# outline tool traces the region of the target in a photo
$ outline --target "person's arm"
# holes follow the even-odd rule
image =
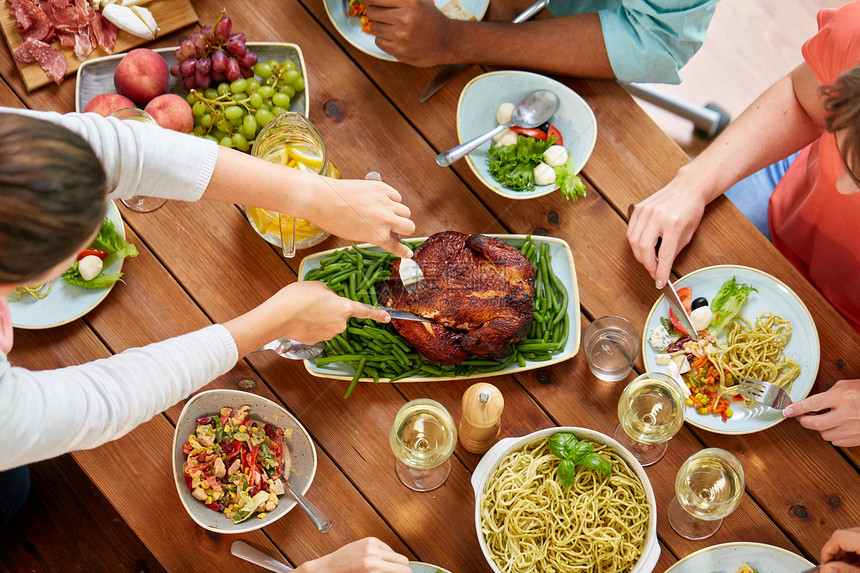
[[[138,122],[104,118],[95,114],[69,114],[3,109],[3,112],[24,114],[60,124],[80,135],[92,146],[106,173],[109,198],[124,198],[141,195],[191,201],[202,198],[265,208],[287,213],[313,222],[331,233],[347,239],[379,245],[398,256],[411,257],[409,249],[392,237],[392,232],[408,236],[416,230],[408,207],[402,204],[400,194],[387,184],[378,181],[336,180],[267,162],[238,151],[221,147],[211,141]]]
[[[785,157],[809,144],[822,134],[824,113],[818,93],[820,83],[805,62],[771,86],[700,155],[681,169],[668,185],[637,204],[628,226],[627,237],[636,258],[649,272],[660,289],[669,277],[674,260],[681,249],[689,243],[703,215],[705,206],[739,180]],[[658,237],[663,237],[657,264],[654,250]]]
[[[860,538],[860,527],[850,529],[836,530],[822,548],[821,553],[821,562],[827,564],[821,568],[820,573],[856,573],[860,572]],[[843,561],[830,563],[840,555],[841,554],[854,554],[850,560],[854,565],[849,565],[847,561]]]
[[[860,446],[860,379],[839,380],[829,390],[814,395],[788,406],[783,412],[787,418],[796,418],[803,427],[820,432],[822,438],[830,442],[835,446],[848,447]]]
[[[53,370],[35,371],[12,367],[3,357],[0,361],[0,471],[80,449],[89,449],[118,438],[208,383],[234,366],[238,358],[279,337],[288,337],[303,343],[313,343],[331,338],[345,329],[347,319],[352,316],[386,322],[391,320],[385,311],[367,309],[357,302],[342,298],[319,282],[301,282],[288,285],[257,307],[228,322],[143,347],[131,349],[111,357],[86,364]]]
[[[507,22],[479,22],[450,20],[437,9],[431,0],[366,0],[371,27],[378,46],[402,62],[421,67],[453,63],[471,63],[527,69],[570,76],[639,81],[678,83],[680,79],[677,72],[701,46],[715,6],[715,0],[677,0],[670,2],[628,0],[616,8],[514,24]]]
[[[334,552],[314,560],[306,562],[295,569],[295,573],[409,573],[411,570],[408,564],[408,558],[393,551],[387,544],[376,538],[364,538],[344,546]]]

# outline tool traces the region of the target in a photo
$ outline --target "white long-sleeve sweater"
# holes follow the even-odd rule
[[[212,325],[195,332],[124,352],[95,362],[53,370],[34,371],[12,366],[4,354],[0,354],[0,471],[56,456],[73,450],[93,448],[120,437],[232,368],[238,360],[236,344],[227,329],[220,325]],[[137,194],[192,201],[199,199],[211,178],[217,155],[217,146],[212,142],[137,122],[125,122],[92,114],[61,114],[0,108],[0,122],[5,113],[28,115],[63,125],[86,139],[102,162],[106,175],[110,198],[130,197]]]

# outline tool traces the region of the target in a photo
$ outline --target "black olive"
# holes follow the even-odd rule
[[[550,126],[550,124],[549,122],[545,122],[545,123],[539,126],[538,127],[539,130],[545,133],[547,133]]]
[[[708,306],[708,300],[704,297],[698,297],[692,301],[691,306],[691,310],[694,310],[698,308]]]

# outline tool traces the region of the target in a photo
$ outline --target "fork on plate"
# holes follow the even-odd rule
[[[788,393],[782,388],[770,383],[750,378],[743,377],[738,385],[739,393],[746,398],[776,409],[782,410],[792,403]]]

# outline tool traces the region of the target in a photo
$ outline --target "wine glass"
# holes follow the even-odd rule
[[[740,503],[744,490],[744,476],[742,466],[736,457],[723,449],[709,448],[700,451],[690,457],[678,471],[675,487],[676,495],[670,503],[667,513],[670,524],[677,533],[686,539],[699,540],[712,536],[720,527],[723,519],[731,513]]]
[[[451,467],[450,459],[457,441],[457,435],[454,420],[446,409],[436,401],[428,399],[415,399],[406,404],[397,412],[389,437],[392,449],[396,457],[395,470],[400,481],[409,488],[421,492],[433,490],[441,486],[448,477]]]
[[[123,204],[131,210],[144,213],[153,211],[163,206],[167,201],[167,199],[135,195],[129,198],[122,199]],[[136,108],[124,108],[115,112],[110,116],[123,120],[138,121],[148,123],[156,123],[152,116],[143,110]]]
[[[676,381],[664,374],[655,372],[646,372],[635,379],[624,389],[618,403],[618,412],[619,422],[614,431],[613,438],[627,448],[636,459],[644,466],[652,465],[662,458],[668,447],[668,442],[683,426],[685,401],[683,394]]]

